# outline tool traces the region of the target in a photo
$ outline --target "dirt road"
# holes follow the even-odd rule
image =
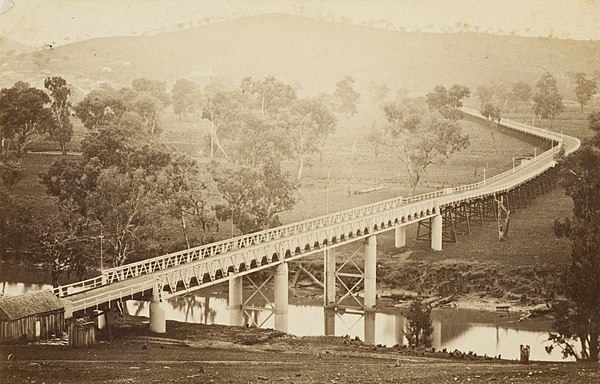
[[[523,365],[512,362],[481,358],[469,359],[453,359],[447,354],[410,350],[397,347],[387,348],[369,345],[348,338],[318,337],[295,337],[271,330],[199,325],[169,322],[167,334],[162,337],[147,334],[145,325],[129,325],[116,332],[118,340],[101,343],[92,348],[73,349],[65,346],[1,346],[0,383],[168,383],[175,382],[198,383],[475,383],[493,382],[507,383],[600,383],[599,365],[585,365],[570,363],[534,363]],[[17,358],[16,367],[10,368],[6,359],[7,353],[13,353]]]

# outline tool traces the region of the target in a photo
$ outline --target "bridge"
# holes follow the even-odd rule
[[[254,233],[240,236],[105,270],[99,277],[55,288],[54,293],[66,302],[67,315],[77,315],[91,310],[114,308],[123,300],[136,299],[150,299],[150,331],[161,333],[166,331],[165,314],[160,302],[164,299],[223,282],[229,282],[229,305],[232,325],[242,325],[242,313],[247,303],[243,297],[243,277],[264,269],[273,268],[275,329],[287,332],[288,280],[288,262],[319,253],[324,254],[324,303],[326,307],[341,306],[344,299],[353,299],[366,311],[372,311],[376,303],[376,264],[377,234],[394,230],[395,246],[399,248],[406,246],[406,226],[418,224],[418,238],[430,241],[432,250],[441,251],[444,241],[456,241],[456,234],[468,234],[472,225],[482,225],[485,220],[497,220],[499,213],[499,202],[513,212],[529,204],[533,198],[549,189],[555,179],[556,156],[560,154],[567,156],[579,148],[581,142],[573,137],[504,119],[496,127],[518,135],[529,136],[541,142],[545,150],[538,155],[503,173],[476,183],[445,189],[410,197],[400,197],[341,211]],[[359,241],[364,243],[363,264],[349,259],[338,268],[334,248]],[[466,118],[488,123],[486,119],[474,110],[462,108]],[[336,282],[346,290],[343,295],[336,292]],[[348,273],[348,265],[354,270]]]

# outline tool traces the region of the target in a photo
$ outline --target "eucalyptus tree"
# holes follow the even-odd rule
[[[50,107],[51,103],[50,97],[42,90],[32,87],[27,83],[21,82],[17,82],[10,88],[5,88],[0,91],[0,126],[2,129],[2,138],[9,141],[16,152],[17,158],[21,158],[22,153],[26,150],[27,146],[41,137],[46,133],[54,129],[55,120],[53,119],[52,112]]]
[[[51,139],[59,143],[63,155],[66,155],[66,143],[71,140],[73,133],[73,126],[70,119],[71,113],[71,104],[69,98],[71,92],[66,80],[61,77],[47,77],[44,82],[45,88],[49,91],[51,99],[51,110],[54,123],[49,126],[48,133]]]
[[[564,111],[563,98],[558,91],[557,82],[553,75],[549,72],[545,72],[537,83],[536,85],[537,91],[532,98],[534,103],[533,108],[535,114],[541,119],[550,119],[550,125],[552,129],[554,119],[561,113]]]
[[[469,145],[469,139],[462,132],[459,122],[454,119],[448,119],[439,113],[429,110],[422,99],[414,98],[406,98],[400,101],[389,103],[384,106],[384,112],[388,123],[384,130],[376,131],[371,135],[371,140],[383,148],[404,166],[408,174],[410,193],[413,194],[430,166],[441,163],[448,159],[452,154],[465,148]],[[455,117],[454,112],[450,116]]]

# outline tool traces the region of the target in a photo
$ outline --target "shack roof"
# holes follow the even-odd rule
[[[64,310],[64,305],[61,300],[54,295],[51,291],[45,290],[43,291],[36,291],[17,296],[0,298],[0,321],[11,321],[38,314],[62,310]]]

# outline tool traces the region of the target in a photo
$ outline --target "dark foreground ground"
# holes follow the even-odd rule
[[[101,343],[91,348],[72,349],[66,346],[47,345],[1,346],[0,383],[170,383],[174,382],[203,383],[452,383],[488,382],[512,383],[600,383],[600,364],[587,365],[571,363],[531,363],[527,365],[490,359],[457,359],[441,353],[428,353],[397,348],[377,347],[346,338],[320,337],[294,337],[271,330],[199,325],[168,322],[168,332],[164,337],[148,336],[145,325],[134,325],[118,332],[116,341]],[[16,366],[11,368],[5,359],[9,352],[17,356]]]

